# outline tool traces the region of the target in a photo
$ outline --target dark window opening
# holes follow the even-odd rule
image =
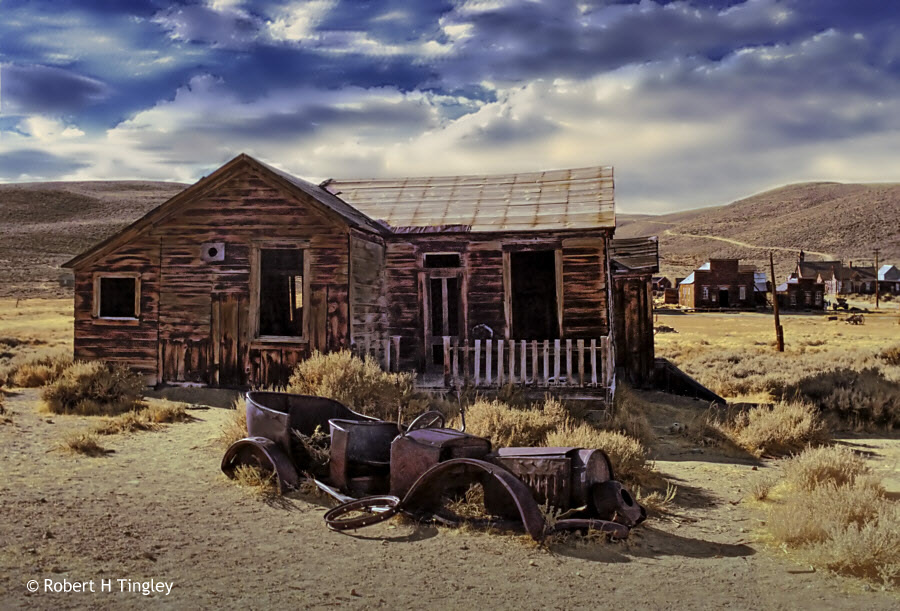
[[[265,336],[303,337],[303,251],[298,249],[262,249],[260,254],[259,334]]]
[[[555,251],[541,251],[515,252],[510,254],[512,323],[514,339],[559,339],[559,329],[557,313],[556,275]]]
[[[106,318],[136,318],[137,314],[135,306],[137,282],[136,278],[126,277],[100,277],[100,299],[99,316]]]
[[[461,261],[460,254],[456,253],[435,253],[431,254],[425,254],[424,261],[424,266],[427,268],[457,268],[461,266]]]

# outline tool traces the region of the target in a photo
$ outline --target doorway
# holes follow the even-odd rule
[[[512,252],[510,256],[512,328],[511,338],[532,340],[555,339],[559,338],[559,328],[557,302],[556,255],[554,250],[540,251]]]
[[[723,308],[729,307],[729,290],[726,288],[720,288],[719,293],[719,306]]]
[[[451,343],[459,339],[460,319],[460,279],[458,275],[448,276],[433,276],[428,276],[428,298],[430,319],[428,340],[429,360],[431,365],[444,365],[443,336],[449,336]]]

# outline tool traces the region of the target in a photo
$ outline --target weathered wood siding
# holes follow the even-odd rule
[[[160,382],[197,382],[224,385],[267,385],[284,383],[292,366],[314,349],[333,350],[350,346],[348,250],[349,231],[345,224],[308,203],[298,201],[255,172],[244,171],[154,225],[149,233],[75,273],[80,282],[76,292],[76,357],[122,361]],[[309,294],[304,294],[304,317],[308,317],[308,336],[296,343],[262,342],[251,335],[251,253],[254,242],[264,246],[302,246],[311,276],[308,280]],[[142,308],[140,322],[92,320],[92,280],[94,271],[141,271]],[[207,262],[201,256],[201,243],[224,242],[224,261]]]
[[[142,374],[151,385],[157,382],[157,339],[159,268],[159,241],[150,237],[144,237],[127,245],[97,261],[95,265],[75,271],[74,330],[74,358],[85,360],[100,360],[127,365]],[[140,274],[140,318],[136,321],[120,321],[96,319],[94,315],[94,272],[132,272]]]
[[[652,306],[652,294],[650,276],[639,276],[614,277],[614,330],[616,365],[623,370],[631,384],[638,387],[648,385],[651,380],[654,364],[654,338]]]
[[[379,238],[371,237],[353,230],[350,236],[350,320],[351,342],[359,350],[372,354],[383,361],[384,356],[384,341],[388,339],[387,329],[388,325],[387,299],[384,288],[385,261],[386,251],[383,241]]]
[[[462,340],[467,340],[474,325],[484,324],[492,328],[497,338],[508,337],[504,303],[505,299],[503,249],[528,250],[559,250],[561,254],[563,298],[562,338],[589,339],[607,335],[609,331],[607,280],[606,230],[600,230],[573,237],[550,233],[525,237],[509,235],[441,234],[401,234],[387,239],[386,288],[388,298],[389,335],[401,335],[401,367],[423,367],[425,362],[424,343],[425,334],[423,311],[425,304],[426,279],[428,270],[424,269],[424,253],[460,252],[463,271],[460,292],[460,306],[463,312]]]

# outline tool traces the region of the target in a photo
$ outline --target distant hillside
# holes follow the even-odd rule
[[[128,181],[99,181],[95,182],[60,182],[9,184],[0,185],[0,296],[33,296],[59,293],[60,264],[129,224],[186,187],[180,183]]]
[[[619,215],[616,237],[633,237],[643,235],[659,235],[662,272],[671,276],[685,276],[698,265],[712,257],[737,257],[760,266],[767,265],[768,249],[776,249],[776,274],[781,277],[794,266],[799,249],[804,249],[810,259],[838,258],[860,264],[872,264],[874,247],[881,247],[880,260],[900,265],[900,183],[858,184],[821,183],[799,183],[768,191],[721,206],[697,209],[660,216],[638,215]]]
[[[873,246],[882,248],[881,260],[900,265],[900,184],[803,183],[768,191],[725,205],[665,215],[618,215],[616,237],[659,235],[662,272],[672,277],[685,275],[711,257],[736,257],[759,266],[767,265],[768,248],[777,248],[777,272],[780,278],[792,268],[801,247],[811,259],[835,256],[861,263],[871,263]],[[59,287],[60,264],[114,233],[185,188],[184,184],[163,182],[99,181],[14,184],[0,185],[0,296],[29,296],[68,293]]]

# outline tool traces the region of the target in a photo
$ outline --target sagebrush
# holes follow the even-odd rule
[[[140,399],[145,385],[143,378],[138,374],[125,367],[97,361],[76,362],[64,370],[58,378],[44,388],[41,394],[44,408],[51,413],[89,415],[113,415],[133,410]]]

